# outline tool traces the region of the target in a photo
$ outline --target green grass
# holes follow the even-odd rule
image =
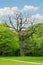
[[[43,63],[43,57],[0,57],[0,65],[40,65],[38,64],[31,64],[20,62],[10,61],[13,60],[21,60],[27,62],[34,62]],[[7,59],[12,59],[10,60],[5,60]]]

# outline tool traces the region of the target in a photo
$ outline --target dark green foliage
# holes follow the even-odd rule
[[[43,23],[38,24],[35,26],[37,26],[36,31],[32,36],[33,37],[27,38],[25,41],[24,39],[25,45],[25,55],[38,56],[43,56]]]

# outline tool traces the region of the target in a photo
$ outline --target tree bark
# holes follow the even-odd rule
[[[22,41],[20,41],[20,56],[24,56],[24,52],[23,45]]]
[[[24,52],[23,45],[22,37],[19,32],[19,38],[20,50],[20,56],[24,56]]]

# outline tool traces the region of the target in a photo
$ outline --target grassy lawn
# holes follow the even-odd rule
[[[32,62],[43,63],[43,57],[0,57],[0,65],[42,65],[40,64],[36,64],[26,63],[13,61],[11,60],[19,60],[27,62]],[[8,61],[8,59],[9,59],[9,60]]]

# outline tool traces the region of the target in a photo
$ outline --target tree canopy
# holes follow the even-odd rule
[[[7,27],[5,26],[7,25],[1,24],[0,25],[0,53],[1,55],[5,55],[9,53],[9,55],[12,55],[14,52],[15,51],[19,48],[19,42],[18,37],[16,32],[14,32]]]
[[[9,27],[5,27],[7,26],[3,24],[0,24],[0,55],[5,56],[12,56],[10,55],[14,56],[12,55],[16,56],[14,55],[20,55],[20,50],[19,52],[20,49],[18,36],[17,32],[14,31],[14,33]],[[24,53],[25,55],[34,56],[43,56],[43,23],[39,23],[41,24],[36,24],[37,28],[36,27],[36,32],[31,36],[33,37],[26,38],[26,36],[24,41],[23,39],[23,43]],[[27,29],[26,28],[26,32],[24,35],[25,37],[25,34],[27,33]],[[30,28],[29,26],[28,30]],[[36,33],[37,33],[37,34],[36,35]]]

